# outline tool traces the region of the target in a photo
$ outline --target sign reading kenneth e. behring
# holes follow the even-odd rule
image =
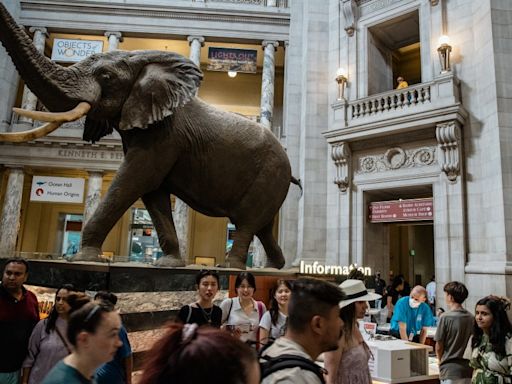
[[[217,47],[209,47],[208,54],[208,60],[207,70],[212,71],[231,71],[249,73],[257,73],[257,51],[250,49],[241,49]]]
[[[51,59],[58,62],[78,62],[95,53],[101,53],[103,49],[103,41],[87,40],[83,40],[63,39],[55,38],[54,40]]]
[[[85,180],[81,178],[48,177],[48,176],[34,176],[32,182],[30,200],[37,202],[49,202],[72,203],[77,203],[79,204],[83,202]]]

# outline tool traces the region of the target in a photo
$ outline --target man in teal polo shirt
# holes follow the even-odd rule
[[[427,296],[426,289],[419,285],[413,288],[409,297],[404,297],[398,300],[394,308],[390,329],[392,335],[403,340],[407,340],[417,342],[424,344],[427,336],[427,327],[434,325],[434,319],[430,307],[425,303]]]

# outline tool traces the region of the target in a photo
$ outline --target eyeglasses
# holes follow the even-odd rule
[[[84,325],[88,323],[88,322],[100,308],[100,306],[99,305],[95,305],[90,311],[85,318],[83,322]]]

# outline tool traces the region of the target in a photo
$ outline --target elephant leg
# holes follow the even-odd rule
[[[91,261],[98,260],[98,255],[101,254],[101,247],[106,237],[115,224],[137,199],[143,195],[149,190],[156,190],[163,180],[156,177],[146,168],[140,165],[147,163],[147,159],[144,158],[143,154],[135,153],[127,154],[125,159],[114,178],[108,191],[89,220],[87,222],[83,230],[81,251],[73,260],[87,260]]]
[[[233,245],[226,260],[226,267],[242,269],[246,269],[247,254],[251,240],[252,241],[254,234],[242,228],[237,228],[233,236]]]
[[[256,235],[261,242],[264,248],[267,255],[267,259],[265,267],[271,267],[275,268],[280,269],[285,265],[285,260],[282,251],[274,237],[272,232],[273,226],[273,219],[271,222],[264,226]]]
[[[160,188],[141,197],[151,217],[157,231],[160,245],[165,255],[156,261],[156,265],[161,266],[178,267],[185,266],[185,262],[180,258],[179,243],[172,215],[172,210],[170,196],[164,189]]]

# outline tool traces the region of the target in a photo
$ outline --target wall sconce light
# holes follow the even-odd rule
[[[338,100],[344,100],[344,92],[347,81],[346,73],[344,69],[340,67],[337,71],[336,73],[336,77],[335,79],[338,84]]]
[[[231,78],[235,78],[237,76],[237,72],[235,71],[229,71],[227,72],[229,77]]]
[[[441,67],[441,73],[443,73],[447,72],[451,70],[450,63],[450,55],[452,48],[449,44],[449,37],[445,35],[443,35],[439,38],[438,42],[439,44],[438,51]]]

